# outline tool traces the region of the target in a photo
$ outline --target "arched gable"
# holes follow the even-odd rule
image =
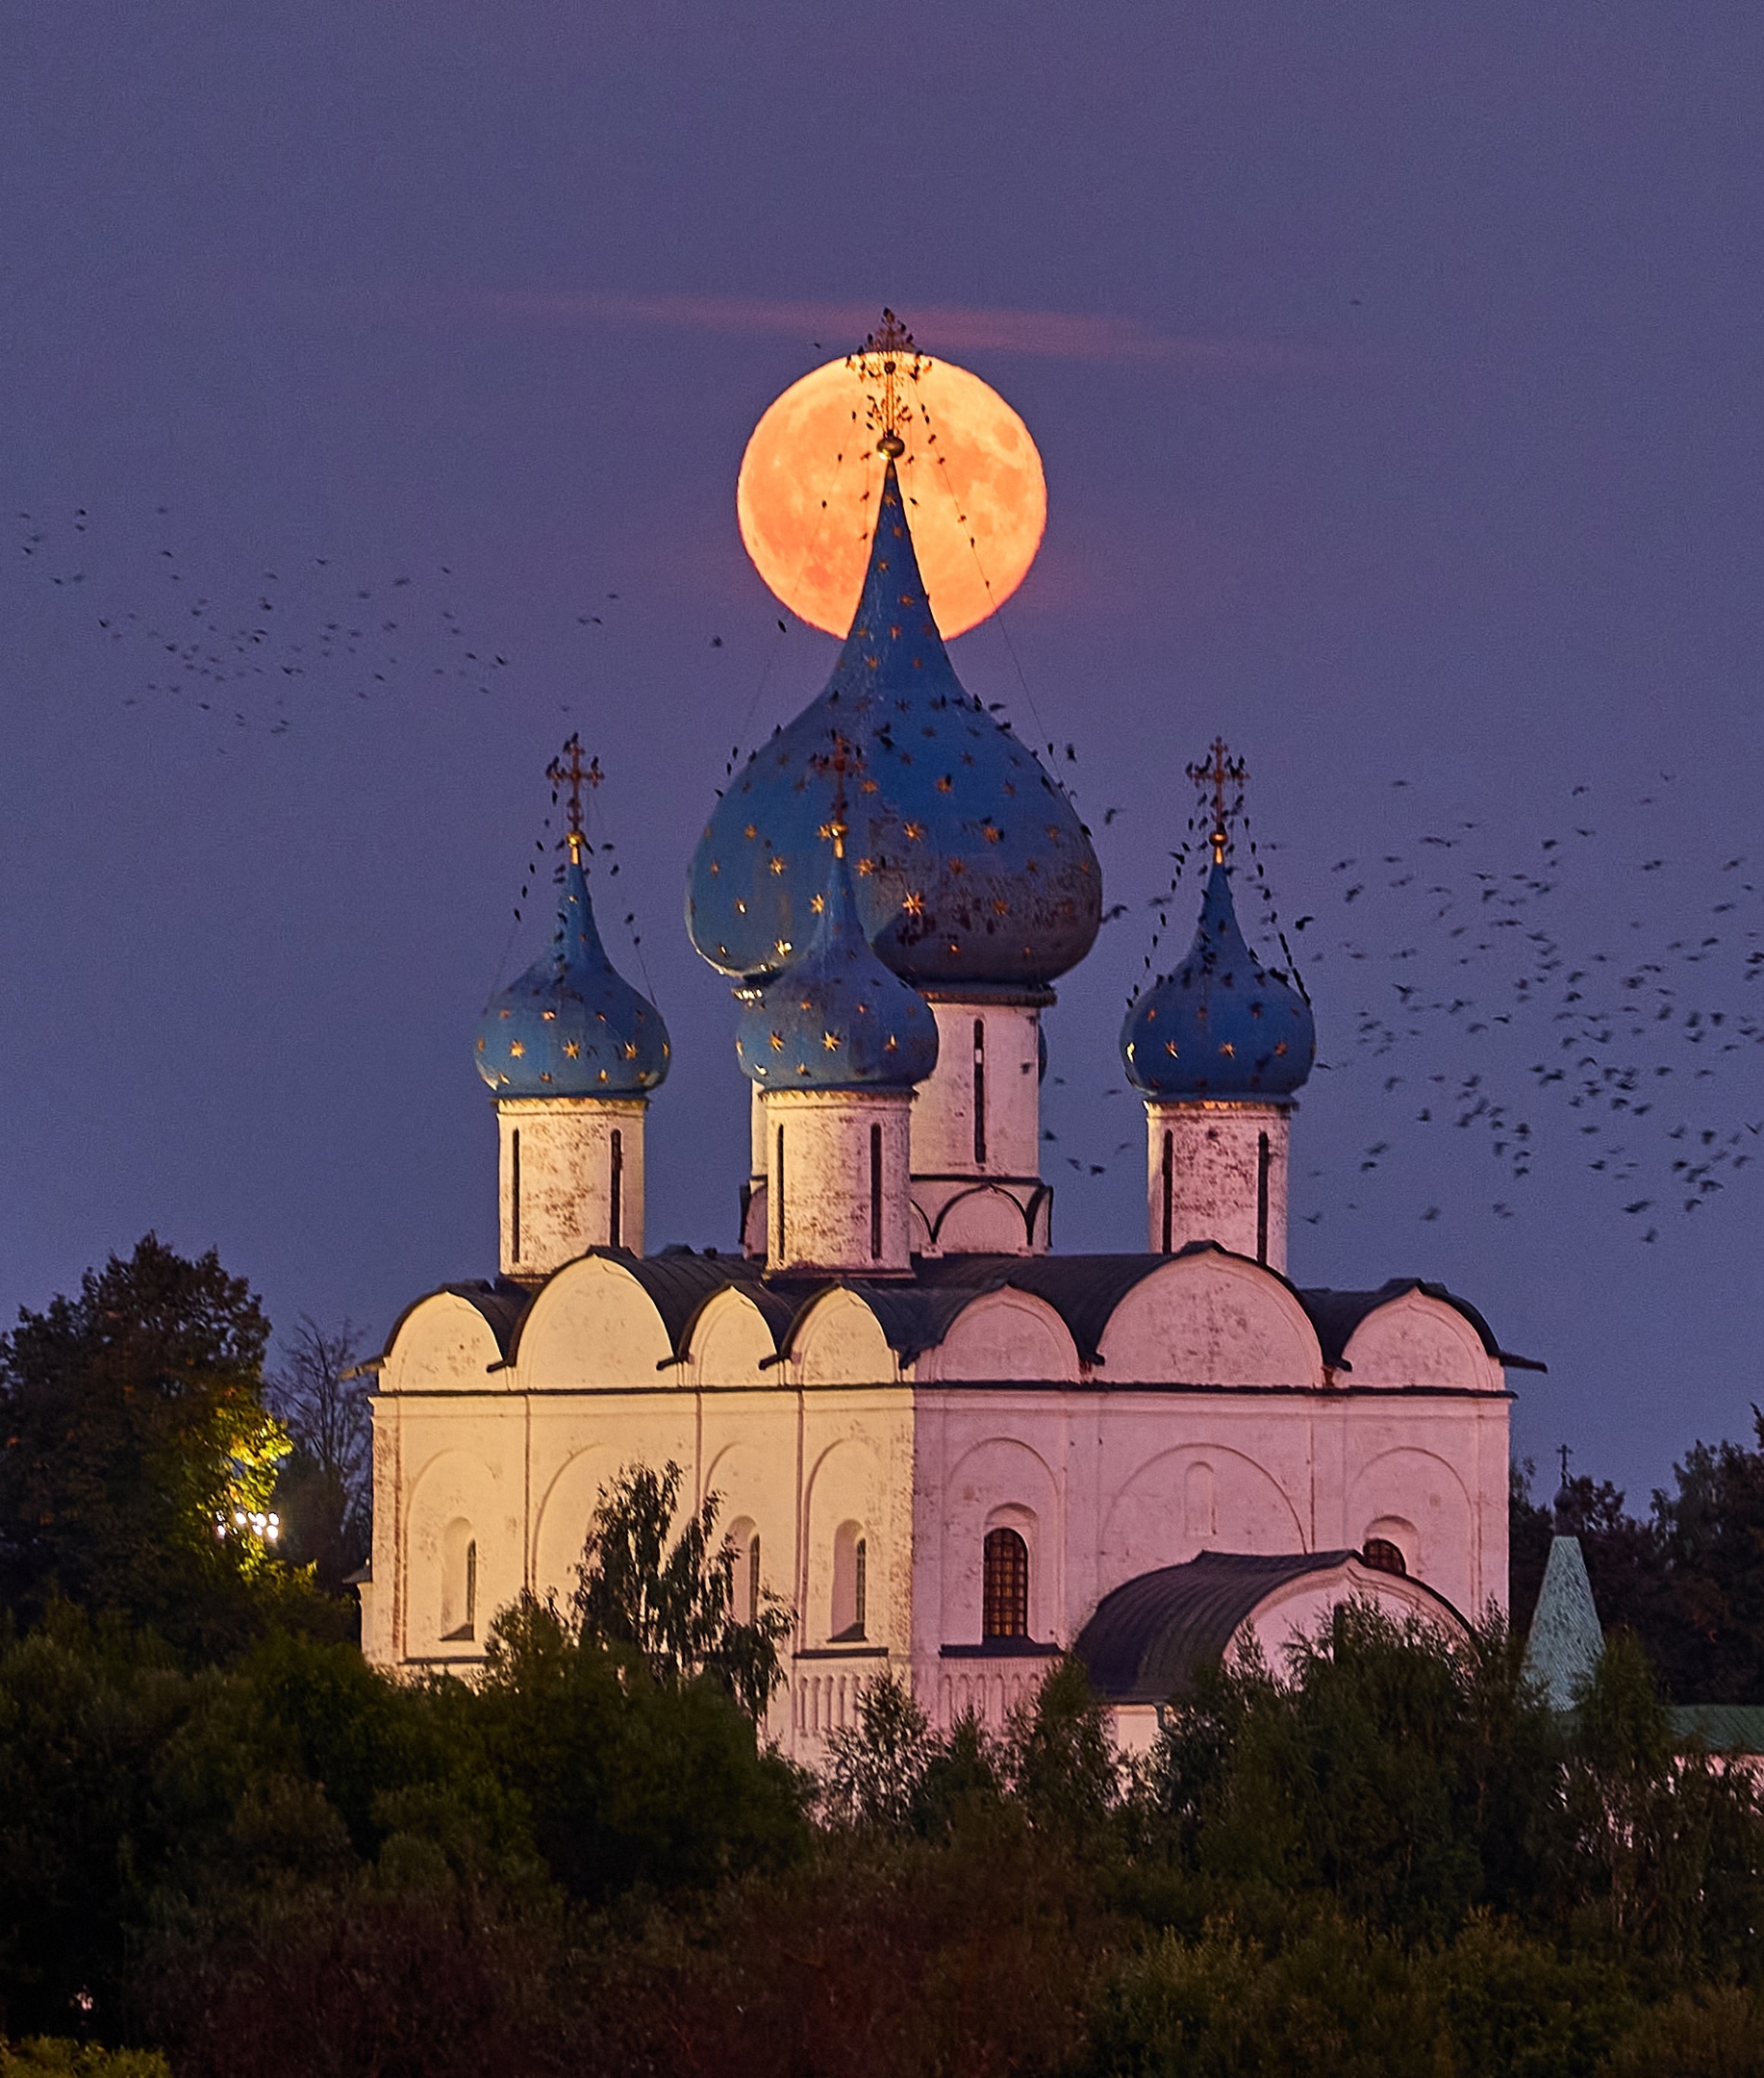
[[[379,1389],[390,1393],[481,1391],[508,1383],[506,1374],[499,1369],[502,1354],[490,1324],[477,1306],[456,1293],[441,1290],[415,1304],[396,1327],[380,1373]]]
[[[668,1331],[653,1301],[631,1270],[609,1256],[591,1255],[567,1264],[542,1285],[523,1322],[514,1356],[520,1387],[533,1389],[629,1385],[655,1387],[672,1352]]]
[[[592,1445],[575,1453],[560,1467],[541,1501],[534,1541],[533,1580],[539,1596],[555,1595],[560,1607],[568,1606],[576,1588],[589,1525],[598,1504],[600,1489],[611,1482],[620,1463],[614,1449],[605,1445]]]
[[[1065,1322],[1053,1306],[1030,1293],[1008,1287],[980,1295],[962,1309],[937,1348],[920,1358],[915,1375],[920,1380],[993,1381],[1079,1381],[1079,1355]]]
[[[804,1499],[806,1540],[804,1575],[805,1605],[798,1612],[804,1635],[813,1644],[824,1644],[834,1630],[835,1571],[843,1541],[846,1549],[859,1537],[866,1546],[866,1632],[871,1642],[887,1637],[891,1604],[896,1592],[904,1592],[906,1550],[896,1547],[890,1494],[881,1456],[860,1435],[849,1435],[828,1444],[807,1470]]]
[[[1176,1256],[1132,1286],[1114,1307],[1098,1344],[1107,1384],[1152,1383],[1310,1387],[1322,1383],[1322,1356],[1314,1330],[1291,1288],[1276,1275],[1248,1260],[1215,1249]]]
[[[775,1368],[767,1361],[777,1355],[773,1335],[758,1306],[743,1293],[728,1287],[708,1300],[691,1329],[688,1364],[679,1366],[675,1375],[684,1382],[689,1376],[707,1387],[779,1383]]]
[[[1500,1365],[1488,1355],[1477,1330],[1455,1305],[1413,1287],[1372,1311],[1359,1325],[1343,1352],[1349,1367],[1348,1380],[1356,1387],[1431,1386],[1471,1390],[1501,1390],[1505,1382]]]
[[[1306,1551],[1309,1544],[1299,1508],[1273,1473],[1243,1453],[1208,1438],[1167,1450],[1142,1463],[1121,1483],[1105,1517],[1100,1545],[1099,1580],[1104,1590],[1137,1575],[1190,1560],[1204,1547],[1245,1554],[1274,1555]],[[1193,1474],[1203,1467],[1208,1476],[1204,1483],[1206,1522],[1192,1520]]]
[[[1370,1535],[1389,1535],[1392,1522],[1412,1527],[1413,1551],[1402,1535],[1393,1535],[1415,1576],[1465,1610],[1476,1609],[1476,1525],[1468,1488],[1456,1468],[1445,1457],[1424,1448],[1401,1446],[1386,1450],[1357,1470],[1348,1484],[1346,1533],[1359,1546]]]
[[[466,1450],[446,1449],[430,1457],[414,1480],[405,1510],[405,1623],[409,1652],[421,1657],[480,1653],[494,1614],[517,1597],[524,1584],[519,1525],[507,1485],[491,1465]],[[464,1533],[476,1545],[477,1620],[472,1640],[448,1642],[442,1638],[445,1574],[450,1546]]]
[[[940,1636],[952,1641],[976,1642],[981,1636],[984,1542],[988,1530],[1010,1527],[1024,1538],[1029,1557],[1029,1623],[1032,1636],[1046,1639],[1058,1630],[1064,1603],[1064,1518],[1058,1480],[1042,1455],[1018,1437],[995,1434],[972,1445],[942,1475],[937,1523],[942,1548],[938,1574],[941,1593]]]
[[[790,1347],[800,1381],[806,1385],[895,1383],[898,1374],[897,1359],[875,1314],[858,1294],[839,1286],[823,1293],[810,1303],[793,1330]]]

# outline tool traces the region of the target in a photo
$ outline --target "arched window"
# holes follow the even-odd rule
[[[760,1536],[752,1520],[743,1516],[731,1523],[724,1547],[729,1572],[731,1612],[738,1623],[753,1624],[761,1607]]]
[[[1214,1536],[1217,1531],[1215,1477],[1212,1467],[1204,1462],[1196,1462],[1188,1467],[1185,1483],[1186,1529],[1189,1536],[1203,1543]]]
[[[1372,1536],[1367,1539],[1361,1557],[1367,1568],[1396,1575],[1407,1575],[1406,1561],[1400,1548],[1393,1541],[1385,1537]]]
[[[853,1521],[841,1525],[834,1539],[830,1638],[836,1642],[857,1642],[866,1639],[868,1609],[868,1544],[863,1527]]]
[[[478,1585],[478,1556],[476,1540],[469,1524],[458,1519],[448,1527],[443,1538],[441,1608],[440,1633],[443,1641],[470,1641],[475,1636]]]
[[[984,1639],[1027,1637],[1029,1634],[1028,1609],[1029,1562],[1026,1542],[1016,1530],[1000,1527],[988,1532],[984,1540],[982,1634]]]

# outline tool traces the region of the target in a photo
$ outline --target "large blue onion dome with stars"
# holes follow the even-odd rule
[[[561,887],[556,927],[548,950],[512,984],[492,998],[480,1024],[475,1055],[479,1072],[498,1097],[628,1097],[647,1094],[664,1081],[671,1059],[668,1031],[659,1010],[614,970],[597,930],[582,857],[586,845],[580,819],[580,749],[572,738],[573,772],[553,768],[552,777],[573,778],[567,861]]]
[[[1290,983],[1263,969],[1245,939],[1235,913],[1228,869],[1217,855],[1207,881],[1198,926],[1190,950],[1179,966],[1128,1007],[1121,1044],[1127,1078],[1147,1096],[1164,1100],[1247,1099],[1283,1102],[1306,1080],[1316,1054],[1312,1008]]]
[[[882,963],[865,932],[845,849],[843,802],[832,809],[833,854],[822,891],[811,898],[811,927],[806,944],[782,972],[765,984],[751,983],[738,992],[743,1003],[736,1048],[744,1074],[763,1089],[908,1090],[926,1079],[935,1068],[939,1045],[935,1019],[923,997]]]
[[[856,912],[874,950],[892,972],[918,986],[973,993],[1040,990],[1080,961],[1094,943],[1101,917],[1101,869],[1075,810],[1032,754],[964,690],[953,669],[924,593],[892,455],[886,469],[866,578],[852,626],[823,693],[752,758],[719,801],[693,856],[688,885],[687,925],[697,950],[720,971],[757,982],[779,973],[810,939],[835,786],[813,763],[836,731],[851,741],[865,770],[851,803],[849,847]]]

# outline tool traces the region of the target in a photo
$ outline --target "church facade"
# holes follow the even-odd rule
[[[552,947],[484,1016],[476,1056],[500,1119],[500,1274],[429,1293],[405,1312],[376,1367],[373,1578],[364,1589],[364,1649],[389,1669],[471,1668],[496,1611],[523,1592],[568,1598],[598,1493],[624,1465],[678,1463],[689,1498],[718,1493],[741,1607],[770,1591],[796,1618],[769,1732],[808,1761],[880,1670],[899,1673],[940,1725],[972,1709],[995,1725],[1063,1650],[1083,1655],[1126,1736],[1140,1736],[1198,1654],[1256,1637],[1269,1653],[1347,1592],[1452,1627],[1506,1600],[1509,1365],[1485,1320],[1461,1298],[1414,1279],[1347,1292],[1297,1288],[1284,1274],[1292,1109],[1315,1055],[1310,1003],[1247,944],[1234,908],[1222,746],[1208,881],[1193,949],[1129,1009],[1121,1051],[1147,1113],[1147,1248],[1130,1255],[1054,1254],[1050,1188],[1040,1177],[1041,1014],[1098,931],[1102,885],[1087,831],[1033,755],[959,685],[925,599],[891,460],[861,603],[826,690],[755,756],[718,805],[691,866],[687,921],[698,950],[735,985],[739,1057],[752,1086],[751,1163],[731,1251],[644,1253],[643,1181],[647,1109],[669,1060],[660,1014],[613,971],[595,930],[577,813]]]

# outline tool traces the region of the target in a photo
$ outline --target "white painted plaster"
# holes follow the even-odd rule
[[[1147,1248],[1153,1254],[1172,1252],[1193,1241],[1209,1241],[1284,1272],[1287,1259],[1290,1106],[1241,1101],[1168,1102],[1147,1100]],[[1260,1205],[1262,1141],[1268,1148],[1265,1254]]]
[[[500,1254],[503,1275],[527,1279],[541,1278],[591,1249],[619,1246],[641,1255],[644,1238],[644,1126],[647,1099],[555,1098],[498,1100]]]

